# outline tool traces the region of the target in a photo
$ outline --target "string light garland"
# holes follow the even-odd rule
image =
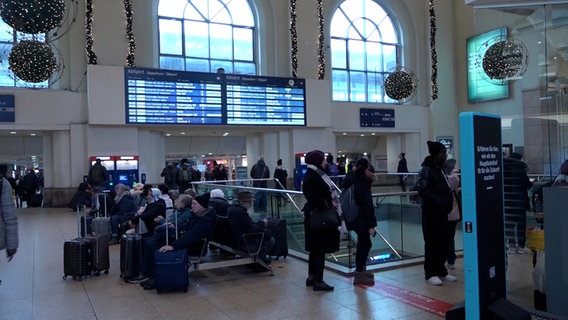
[[[297,79],[298,75],[298,38],[297,31],[296,26],[297,28],[297,15],[296,6],[297,0],[290,0],[290,6],[289,10],[290,18],[290,24],[291,46],[291,57],[292,77]]]
[[[132,0],[124,0],[124,6],[126,21],[126,36],[128,43],[128,54],[126,59],[126,63],[128,67],[135,67],[135,52],[136,46],[135,41],[135,37],[133,33],[133,16],[134,16],[132,8]]]
[[[528,51],[524,44],[517,40],[501,40],[491,45],[485,52],[482,62],[482,66],[485,73],[491,80],[507,80],[519,75],[522,75],[526,69],[528,62]]]
[[[438,74],[438,64],[436,46],[436,40],[435,40],[437,28],[436,23],[436,18],[434,4],[434,0],[429,0],[430,25],[430,38],[431,60],[431,80],[432,100],[438,100],[438,82],[437,78]]]
[[[317,0],[317,6],[318,28],[318,47],[317,51],[318,55],[318,79],[322,81],[325,77],[325,49],[324,51],[325,41],[324,26],[323,5],[322,0]]]
[[[0,17],[11,27],[21,32],[31,34],[46,33],[59,25],[63,19],[65,14],[65,0],[2,0],[0,3]]]
[[[93,37],[93,0],[86,0],[85,24],[86,38],[86,46],[85,50],[86,50],[87,62],[88,64],[97,65],[97,56],[93,50],[93,46],[94,42]]]
[[[9,69],[20,79],[28,82],[35,83],[43,82],[49,79],[57,69],[57,65],[55,55],[53,49],[46,43],[35,40],[23,40],[15,45],[10,52],[8,60],[9,62]]]
[[[386,77],[384,82],[384,86],[385,92],[388,97],[401,103],[405,102],[409,100],[413,97],[416,92],[417,88],[417,79],[414,73],[408,69],[403,67],[398,67]]]

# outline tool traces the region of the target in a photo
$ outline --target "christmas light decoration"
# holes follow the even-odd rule
[[[128,53],[126,61],[128,67],[135,67],[135,47],[136,49],[135,38],[133,32],[133,19],[132,0],[124,0],[124,6],[126,21],[126,28],[125,26],[127,41],[128,39]]]
[[[297,0],[290,0],[290,7],[289,11],[290,17],[290,23],[291,45],[291,60],[292,74],[293,78],[298,78],[298,56],[297,58],[298,50],[298,36],[296,28],[297,24],[297,15],[296,6]]]
[[[324,21],[322,0],[317,0],[317,4],[318,30],[318,47],[317,51],[318,55],[318,79],[322,81],[325,77],[325,49],[324,51],[325,44]]]
[[[483,72],[492,80],[508,80],[524,73],[528,64],[528,53],[527,49],[523,43],[517,40],[512,40],[508,39],[498,41],[491,45],[485,52],[482,62]]]
[[[437,79],[438,71],[438,66],[436,46],[436,40],[435,40],[437,28],[436,23],[436,18],[434,4],[434,0],[429,0],[430,25],[430,38],[431,60],[431,69],[432,75],[431,73],[432,100],[438,99],[438,83]]]
[[[86,38],[86,49],[87,63],[95,65],[97,64],[97,56],[93,50],[93,45],[94,43],[92,30],[93,22],[93,4],[92,0],[86,0],[85,24]]]
[[[48,44],[35,40],[23,40],[14,46],[11,51],[8,58],[9,64],[9,69],[21,80],[33,83],[43,82],[49,79],[57,69],[57,63],[53,49]]]
[[[401,103],[405,102],[409,100],[413,97],[416,92],[417,88],[417,79],[414,73],[406,68],[402,67],[398,67],[386,77],[384,83],[384,87],[386,95],[391,99],[398,101]]]
[[[8,25],[21,32],[30,34],[45,33],[59,26],[65,15],[65,0],[2,0],[0,3],[0,16]]]

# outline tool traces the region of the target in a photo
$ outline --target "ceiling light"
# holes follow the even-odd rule
[[[229,134],[229,132],[225,132],[224,134],[223,132],[223,136],[228,136]]]
[[[373,136],[377,134],[373,132],[371,135],[373,135]]]
[[[166,133],[165,136],[169,137],[172,135],[170,133]]]
[[[186,132],[182,132],[179,134],[184,135],[186,134]]]
[[[344,136],[346,136],[348,134],[345,132],[341,134]]]
[[[361,134],[359,135],[363,137],[364,135],[365,134]]]
[[[10,134],[12,134],[12,135],[16,134],[16,131],[11,131]]]
[[[29,134],[32,136],[36,136],[38,134],[34,133]]]

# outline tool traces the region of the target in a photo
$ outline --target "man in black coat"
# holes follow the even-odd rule
[[[418,193],[422,200],[422,228],[425,245],[424,262],[425,280],[432,285],[441,286],[443,281],[456,282],[456,277],[448,274],[446,267],[444,266],[449,245],[448,226],[448,215],[451,211],[453,206],[453,194],[448,181],[443,171],[443,167],[447,156],[447,149],[443,144],[433,141],[427,141],[429,154],[424,160],[419,172]]]

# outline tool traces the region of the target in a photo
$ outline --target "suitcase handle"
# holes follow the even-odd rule
[[[174,209],[173,213],[175,220],[175,239],[178,240],[178,232],[177,213],[177,208],[175,207],[167,207],[166,209],[166,213],[169,208],[170,209]],[[166,246],[170,245],[169,244],[169,230],[167,218],[167,214],[166,214],[166,218],[165,227],[166,231],[165,232],[166,242]]]
[[[77,226],[78,226],[77,230],[78,234],[78,238],[81,238],[81,232],[80,217],[80,212],[82,207],[85,211],[86,213],[86,206],[84,205],[77,205]],[[87,233],[87,229],[86,216],[85,219],[85,233]]]

